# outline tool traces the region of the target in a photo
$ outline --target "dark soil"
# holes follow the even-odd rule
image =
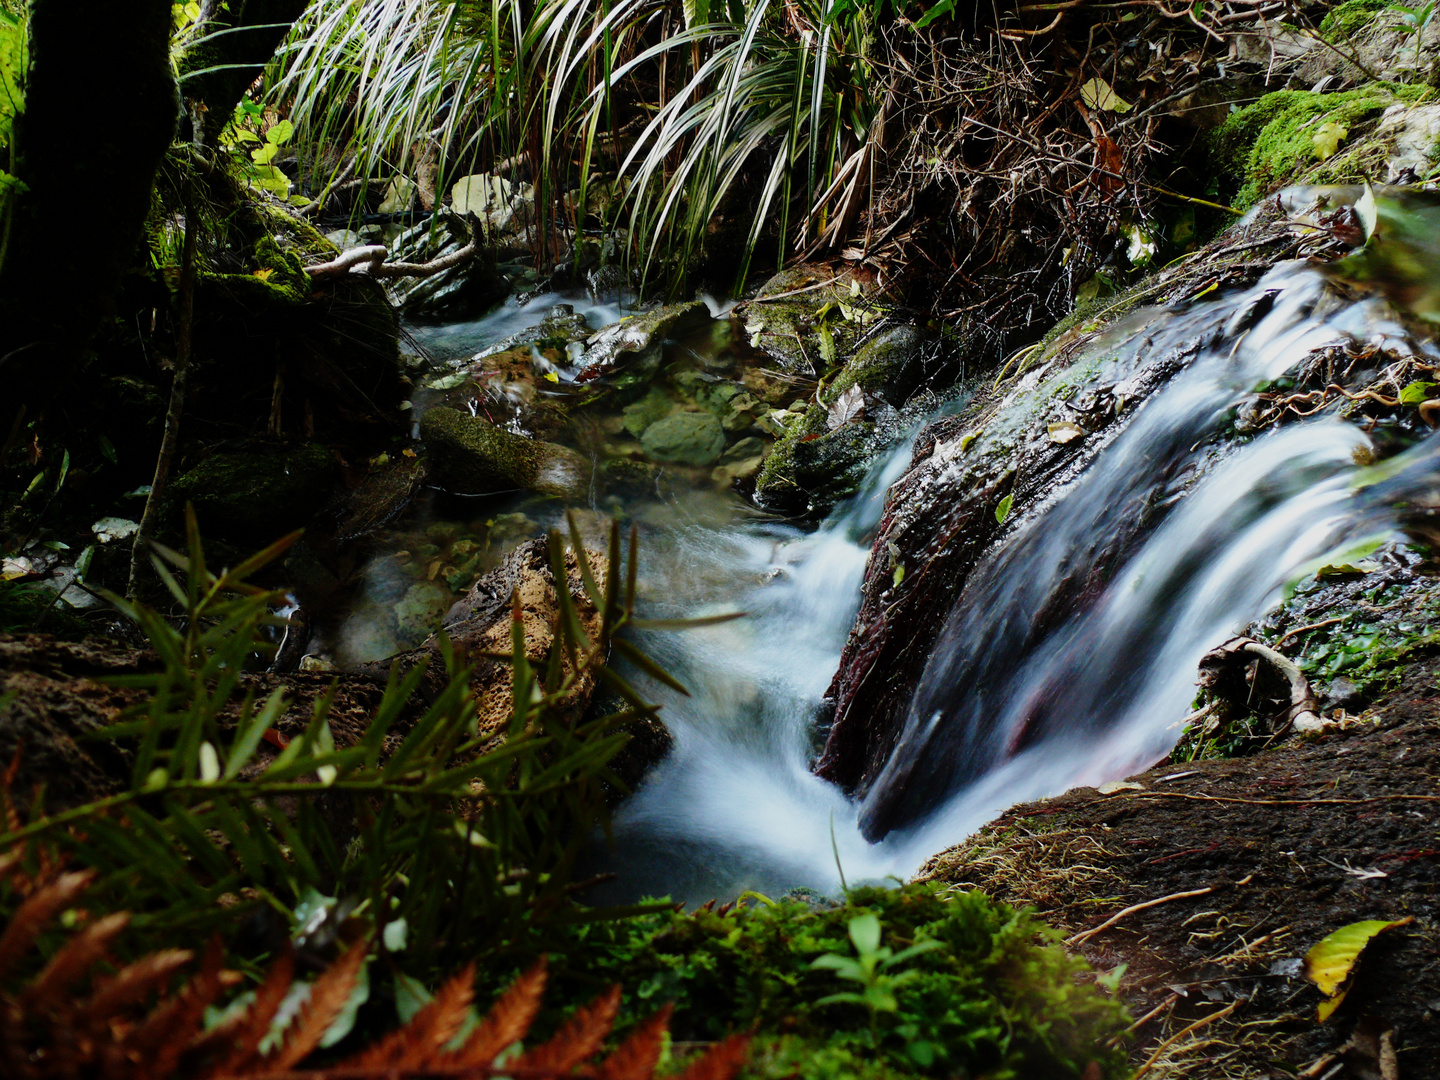
[[[1089,787],[1014,808],[969,841],[932,859],[921,875],[982,888],[1012,902],[1034,904],[1045,918],[1068,934],[1096,933],[1071,943],[1102,973],[1127,964],[1118,990],[1138,1019],[1131,1061],[1149,1077],[1387,1077],[1375,1052],[1378,1033],[1390,1028],[1400,1077],[1413,1080],[1440,1076],[1440,658],[1432,654],[1411,663],[1392,692],[1347,726],[1248,758],[1162,765],[1132,779],[1138,786],[1103,794]],[[1362,955],[1347,1000],[1327,1023],[1315,1019],[1322,995],[1301,973],[1301,958],[1328,933],[1357,920],[1414,918],[1412,923],[1376,937]],[[1132,904],[1162,901],[1097,928]]]

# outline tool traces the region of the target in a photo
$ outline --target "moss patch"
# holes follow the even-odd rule
[[[1359,128],[1398,102],[1415,103],[1434,95],[1429,87],[1377,82],[1337,94],[1282,89],[1232,114],[1214,137],[1219,165],[1242,183],[1232,205],[1245,209],[1276,188],[1301,181],[1324,184],[1360,182],[1371,177],[1384,160],[1385,148],[1363,139]],[[1316,157],[1315,134],[1325,122],[1341,125],[1349,132],[1339,151],[1323,162]]]
[[[1394,5],[1386,0],[1346,0],[1348,1],[1330,10],[1319,25],[1319,33],[1324,40],[1332,43],[1343,42],[1372,22],[1378,13],[1394,9]]]
[[[178,479],[171,488],[171,500],[177,508],[188,501],[193,504],[202,527],[208,531],[264,543],[304,524],[329,497],[336,466],[329,449],[311,443],[291,449],[261,450],[213,454]]]

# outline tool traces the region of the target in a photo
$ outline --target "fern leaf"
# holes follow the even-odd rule
[[[281,1005],[291,989],[294,979],[294,952],[287,946],[273,963],[256,992],[255,998],[247,1010],[233,1023],[212,1033],[228,1039],[231,1049],[229,1055],[215,1068],[205,1075],[209,1078],[238,1074],[259,1055],[259,1047],[268,1032]]]
[[[595,1072],[596,1080],[651,1080],[662,1054],[669,1021],[674,1005],[667,1005],[641,1023],[615,1052],[599,1064]]]
[[[124,968],[113,977],[100,984],[88,1003],[80,1010],[78,1018],[86,1027],[99,1028],[127,1008],[146,999],[152,991],[166,983],[174,973],[194,959],[190,950],[169,949],[151,953]]]
[[[394,1070],[402,1073],[433,1064],[447,1043],[459,1032],[474,997],[475,966],[473,962],[438,989],[433,998],[420,1009],[406,1026],[389,1034],[370,1047],[341,1064],[339,1068]]]
[[[106,955],[110,946],[130,923],[129,912],[117,912],[90,923],[56,953],[26,991],[26,1006],[32,1012],[54,1011],[68,1004],[68,991],[93,969],[96,963]]]
[[[716,1044],[701,1057],[689,1064],[674,1080],[731,1080],[746,1062],[751,1039],[751,1035],[733,1035]]]
[[[578,1009],[550,1040],[525,1054],[515,1062],[516,1072],[523,1074],[527,1069],[543,1075],[547,1074],[562,1075],[598,1052],[611,1029],[619,1009],[622,988],[616,984],[589,1005]]]
[[[0,936],[0,978],[4,977],[31,946],[40,932],[63,910],[69,908],[96,876],[95,871],[88,870],[64,874],[29,897],[22,903]]]
[[[480,1069],[488,1067],[500,1052],[526,1035],[538,1012],[547,977],[547,960],[542,956],[532,967],[519,977],[496,1002],[459,1050],[450,1057],[445,1064]]]
[[[149,1061],[145,1080],[164,1080],[174,1072],[185,1050],[201,1026],[206,1008],[220,996],[226,985],[223,968],[224,950],[218,935],[209,944],[199,970],[176,995],[158,1005],[123,1041],[122,1046],[126,1056],[136,1061]]]
[[[281,1072],[289,1069],[315,1049],[352,994],[368,950],[368,942],[363,940],[353,945],[341,958],[329,966],[315,981],[310,996],[287,1033],[284,1044],[264,1061],[267,1071]]]

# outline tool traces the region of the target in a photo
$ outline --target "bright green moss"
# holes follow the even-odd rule
[[[1221,166],[1242,182],[1232,205],[1245,209],[1270,192],[1291,183],[1355,183],[1367,179],[1384,162],[1385,147],[1364,139],[1358,128],[1375,119],[1396,102],[1415,103],[1434,95],[1429,87],[1378,82],[1335,94],[1290,90],[1277,91],[1232,114],[1216,135],[1216,155]],[[1336,123],[1349,131],[1338,152],[1325,162],[1316,157],[1315,134],[1324,123]]]
[[[1348,0],[1327,13],[1319,27],[1320,36],[1325,40],[1333,43],[1346,41],[1357,32],[1372,22],[1377,14],[1394,7],[1390,0]]]

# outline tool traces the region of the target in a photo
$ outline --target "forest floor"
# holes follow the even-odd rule
[[[1117,988],[1136,1018],[1131,1060],[1147,1077],[1440,1077],[1440,655],[1411,663],[1393,688],[1360,718],[1314,738],[1298,739],[1253,757],[1161,765],[1104,794],[1090,787],[1013,808],[979,834],[931,860],[920,876],[978,887],[1012,902],[1030,904],[1103,974],[1125,964]],[[1340,1009],[1324,1024],[1315,1019],[1322,995],[1301,971],[1304,954],[1328,933],[1357,920],[1415,920],[1376,938],[1361,956],[1353,985]]]

